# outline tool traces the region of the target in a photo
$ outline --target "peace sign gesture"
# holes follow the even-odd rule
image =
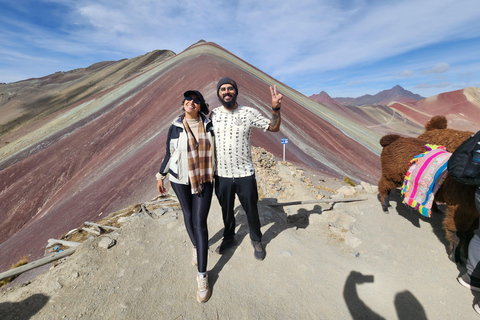
[[[279,109],[281,106],[281,101],[283,97],[283,95],[277,91],[276,85],[274,85],[272,89],[271,85],[270,87],[272,102],[272,108],[275,109]]]

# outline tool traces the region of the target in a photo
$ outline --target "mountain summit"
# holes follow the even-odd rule
[[[317,102],[324,104],[336,104],[337,102],[332,98],[324,91],[322,91],[318,94],[314,94],[309,97],[311,99]]]
[[[392,102],[415,102],[421,100],[425,98],[417,94],[415,94],[405,89],[399,85],[397,85],[392,88],[388,90],[384,90],[374,95],[367,94],[356,98],[348,98],[344,97],[332,98],[327,94],[323,90],[319,95],[315,94],[309,97],[311,99],[318,102],[323,103],[331,103],[333,99],[333,101],[339,105],[348,106],[380,105],[387,105]]]

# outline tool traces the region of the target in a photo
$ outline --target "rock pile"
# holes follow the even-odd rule
[[[311,223],[317,223],[326,226],[333,236],[353,249],[361,245],[361,240],[356,236],[357,231],[354,225],[359,214],[363,214],[364,210],[359,208],[359,202],[344,203],[341,199],[377,194],[377,187],[363,181],[355,186],[346,185],[342,180],[320,178],[314,174],[308,173],[306,169],[298,167],[288,162],[278,162],[273,155],[262,148],[255,147],[251,149],[255,165],[260,199],[261,210],[265,213],[263,219],[268,221],[272,215],[269,211],[268,203],[281,203],[287,201],[299,201],[310,202],[322,199],[326,202],[316,204],[283,207],[283,212],[286,216],[286,222],[295,228],[305,228]],[[310,212],[304,208],[311,208]],[[264,220],[264,224],[270,222]],[[355,256],[360,253],[354,252]],[[327,202],[330,198],[332,202]]]

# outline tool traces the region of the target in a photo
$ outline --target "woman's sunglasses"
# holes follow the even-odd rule
[[[190,97],[185,97],[186,102],[187,101],[192,101],[192,99],[194,103],[197,104],[201,104],[201,101],[198,99],[197,99]]]

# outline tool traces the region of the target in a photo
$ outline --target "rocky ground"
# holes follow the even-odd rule
[[[470,319],[479,318],[471,307],[476,298],[472,292],[457,283],[456,278],[464,269],[448,260],[441,225],[442,214],[438,213],[431,218],[424,218],[402,204],[399,196],[393,195],[389,214],[382,212],[375,187],[363,182],[353,188],[342,181],[323,177],[286,162],[279,163],[269,154],[260,149],[255,149],[260,198],[259,206],[267,254],[265,261],[255,260],[249,238],[245,214],[237,202],[237,245],[221,256],[214,252],[221,241],[222,229],[221,211],[214,197],[209,217],[210,246],[208,267],[212,296],[206,304],[198,304],[195,298],[196,282],[196,268],[190,264],[192,248],[185,230],[181,213],[173,195],[130,207],[97,222],[120,229],[108,230],[100,235],[92,235],[94,227],[86,225],[68,234],[63,239],[82,243],[70,257],[23,274],[0,293],[0,319],[353,319]],[[365,199],[343,203],[342,198],[353,198]]]

